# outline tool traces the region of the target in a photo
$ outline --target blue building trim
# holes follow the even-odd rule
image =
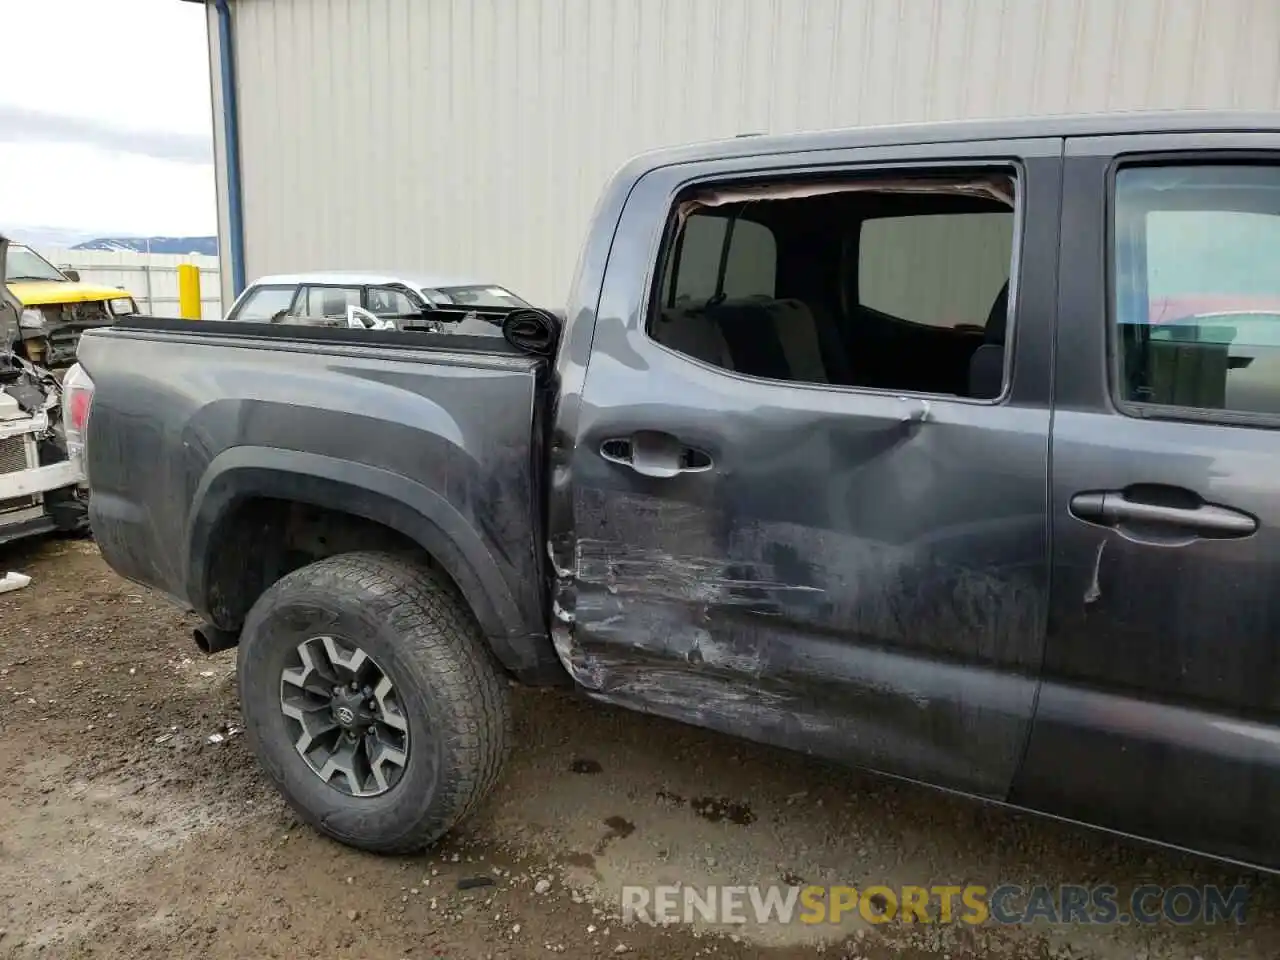
[[[226,173],[229,234],[228,243],[231,262],[233,296],[239,296],[245,286],[244,247],[241,164],[232,18],[228,0],[214,0],[218,20],[219,38],[220,80],[223,110],[223,137],[227,168]]]

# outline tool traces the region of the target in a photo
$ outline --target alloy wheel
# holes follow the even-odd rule
[[[334,636],[317,636],[300,643],[280,676],[280,704],[298,752],[320,779],[344,794],[356,797],[374,797],[393,788],[403,775],[409,759],[409,727],[394,683],[384,669],[361,648]]]

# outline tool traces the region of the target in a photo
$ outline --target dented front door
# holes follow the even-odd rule
[[[1057,140],[1017,144],[967,144],[959,152],[962,159],[1017,158],[1022,209],[1012,311],[1012,385],[1004,398],[992,403],[760,381],[711,368],[653,342],[644,331],[644,310],[661,226],[681,183],[697,176],[761,173],[759,158],[656,171],[644,177],[628,197],[607,266],[590,361],[583,384],[571,465],[572,531],[555,531],[557,649],[577,680],[597,697],[739,735],[991,797],[1005,797],[1029,733],[1043,643],[1048,584],[1047,502],[1050,352],[1060,163]],[[954,158],[956,147],[917,147],[922,161]],[[849,151],[849,163],[885,156]]]

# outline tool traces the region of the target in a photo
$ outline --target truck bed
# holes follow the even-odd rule
[[[253,550],[253,543],[228,543],[218,532],[229,516],[264,501],[299,501],[365,518],[426,547],[441,543],[452,574],[495,644],[545,632],[541,569],[541,445],[543,359],[521,354],[498,337],[137,318],[84,334],[78,359],[95,383],[92,416],[94,435],[86,466],[92,478],[91,525],[105,557],[118,572],[178,599],[221,627],[234,630],[244,611],[210,587],[212,566],[236,562],[235,551]]]

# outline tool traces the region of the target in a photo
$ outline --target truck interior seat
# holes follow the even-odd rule
[[[323,300],[323,314],[327,317],[338,317],[345,316],[346,312],[347,300],[344,293],[340,292],[336,293],[326,293]]]
[[[657,340],[670,348],[723,368],[770,379],[823,383],[830,382],[814,314],[801,300],[754,297],[725,300],[712,306],[696,305],[669,307],[663,310],[654,332]]]
[[[758,297],[726,300],[708,309],[708,315],[720,331],[734,360],[733,369],[754,376],[785,381],[828,382],[813,314],[800,300]]]
[[[822,350],[818,327],[813,311],[802,301],[795,299],[780,299],[768,302],[764,308],[770,316],[790,372],[789,380],[819,383],[830,382],[825,358]]]
[[[824,382],[843,385],[854,385],[850,360],[850,348],[836,318],[838,314],[820,300],[811,300],[804,303],[812,316],[816,342],[826,378]]]
[[[969,380],[969,395],[974,398],[993,399],[999,396],[1003,388],[1004,364],[1009,292],[1009,285],[1007,281],[997,296],[988,315],[982,344],[977,347],[970,359]]]
[[[733,359],[726,341],[718,327],[708,315],[702,304],[695,305],[683,304],[678,306],[663,308],[659,321],[653,328],[654,339],[671,349],[724,369],[734,370]]]

